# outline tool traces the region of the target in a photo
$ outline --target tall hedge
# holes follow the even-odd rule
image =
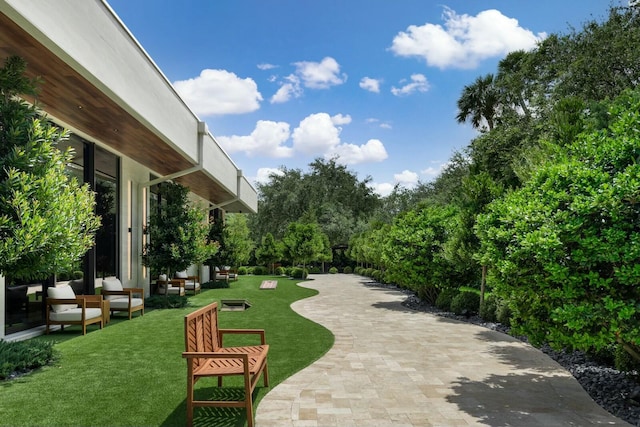
[[[640,91],[626,93],[609,106],[609,127],[582,133],[566,149],[559,149],[552,160],[543,165],[522,188],[490,204],[487,213],[479,216],[476,228],[483,247],[481,256],[490,267],[490,282],[496,294],[509,301],[513,312],[514,327],[535,342],[547,341],[559,347],[600,350],[617,341],[623,341],[632,351],[640,342],[640,247]]]

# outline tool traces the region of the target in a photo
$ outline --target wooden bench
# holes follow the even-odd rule
[[[267,360],[267,355],[269,347],[266,343],[264,330],[258,329],[218,329],[218,303],[214,302],[185,316],[185,351],[182,356],[187,359],[187,426],[192,426],[194,406],[209,407],[245,407],[248,426],[252,427],[254,422],[252,394],[261,374],[263,374],[264,386],[269,387]],[[244,376],[244,400],[236,401],[194,400],[194,386],[199,379],[205,377],[218,377],[218,387],[222,387],[222,379],[226,376]],[[223,337],[229,334],[253,334],[260,337],[260,345],[236,347],[223,347]]]

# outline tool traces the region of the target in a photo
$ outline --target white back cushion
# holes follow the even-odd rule
[[[50,287],[46,290],[49,297],[57,299],[74,299],[76,298],[75,294],[73,290],[69,285],[58,287]],[[79,307],[77,304],[53,304],[52,308],[54,312],[60,312],[72,309]]]
[[[176,272],[175,275],[176,278],[185,278],[185,280],[188,276],[188,275],[185,269],[184,271]]]
[[[123,287],[119,279],[115,278],[106,278],[102,280],[103,286],[103,290],[108,291],[122,291]],[[124,297],[121,295],[108,295],[104,298],[110,300]]]

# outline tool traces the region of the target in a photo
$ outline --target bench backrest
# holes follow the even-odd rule
[[[214,302],[193,312],[185,316],[185,351],[190,352],[212,352],[217,351],[220,347],[218,328],[218,302]],[[199,359],[195,358],[194,363],[196,368],[199,363]]]

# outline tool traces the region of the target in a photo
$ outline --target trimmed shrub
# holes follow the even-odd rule
[[[435,301],[435,306],[440,309],[444,311],[451,311],[451,303],[454,297],[458,295],[459,291],[456,289],[451,288],[447,288],[442,290],[438,295]]]
[[[483,302],[480,307],[480,317],[484,320],[488,322],[496,322],[497,318],[498,298],[494,295],[490,294],[486,294]]]
[[[329,274],[336,274],[338,273],[338,269],[335,267],[331,267],[329,270]]]
[[[354,274],[361,275],[362,275],[362,267],[360,266],[356,266],[354,269]]]
[[[292,271],[291,277],[295,279],[306,279],[308,275],[308,271],[306,269],[302,270],[304,269],[298,267],[294,267]]]
[[[269,273],[268,269],[266,267],[260,266],[254,266],[253,269],[252,274],[255,275],[265,275]]]
[[[30,340],[24,341],[8,342],[4,340],[0,340],[0,380],[4,380],[11,377],[14,374],[21,374],[41,367],[50,364],[55,360],[57,355],[54,349],[54,343],[52,342]]]
[[[457,315],[471,316],[478,313],[480,301],[480,297],[477,293],[468,291],[462,291],[452,299],[451,304],[451,310]]]
[[[380,282],[380,281],[382,274],[380,270],[375,269],[371,271],[371,278],[372,278],[376,281]]]
[[[321,274],[322,272],[322,271],[321,267],[317,266],[311,266],[310,268],[309,266],[308,272],[309,270],[311,274]]]
[[[278,267],[276,267],[275,272],[276,275],[285,275],[286,273],[286,269],[284,267],[280,266]]]
[[[238,275],[247,275],[247,267],[242,266],[238,268]]]
[[[214,280],[203,283],[201,286],[204,289],[213,289],[228,288],[230,287],[230,283],[228,281],[220,280]]]
[[[166,296],[162,295],[152,295],[145,299],[145,308],[165,309],[166,308],[172,309],[179,308],[183,308],[189,305],[188,296],[170,295]],[[204,287],[204,284],[200,286]]]
[[[351,267],[350,266],[346,266],[343,270],[343,273],[346,274],[352,274],[352,270],[353,271]]]

